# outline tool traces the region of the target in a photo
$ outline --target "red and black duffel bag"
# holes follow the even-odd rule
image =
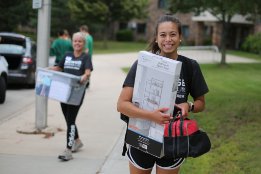
[[[209,151],[211,147],[211,143],[209,138],[205,131],[200,130],[195,120],[191,120],[187,118],[183,118],[181,113],[179,112],[177,117],[176,117],[169,123],[165,125],[164,132],[164,153],[166,157],[178,158],[195,157],[201,156]]]

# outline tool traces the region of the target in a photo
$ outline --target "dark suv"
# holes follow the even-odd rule
[[[36,45],[30,38],[20,34],[4,32],[0,32],[0,55],[4,56],[9,64],[8,69],[8,84],[14,83],[19,84],[23,84],[34,85],[35,83],[36,60]]]

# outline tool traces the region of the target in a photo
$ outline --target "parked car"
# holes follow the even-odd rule
[[[0,104],[4,103],[5,102],[6,94],[7,80],[8,68],[8,64],[6,60],[3,56],[0,56]]]
[[[20,34],[4,32],[0,32],[0,55],[4,56],[8,63],[8,84],[13,84],[11,83],[20,84],[34,85],[35,83],[36,60],[36,44],[30,38]]]

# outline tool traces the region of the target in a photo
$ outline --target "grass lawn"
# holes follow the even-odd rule
[[[220,68],[218,65],[201,65],[204,74],[210,90],[209,94],[206,95],[207,106],[205,111],[195,116],[199,123],[209,134],[212,141],[212,148],[210,153],[196,159],[191,158],[186,161],[181,173],[188,173],[193,171],[193,174],[251,174],[256,174],[261,173],[261,149],[260,151],[261,143],[261,91],[261,64],[229,64],[229,66]]]
[[[250,53],[242,51],[234,50],[227,50],[227,54],[229,54],[237,56],[249,58],[257,60],[261,60],[261,55]]]
[[[189,173],[198,174],[257,174],[261,173],[261,104],[261,64],[230,64],[226,67],[221,67],[215,64],[204,64],[200,65],[209,87],[210,91],[206,96],[206,109],[204,112],[196,114],[193,117],[197,119],[200,126],[209,134],[212,144],[212,148],[210,152],[198,158],[188,158],[182,166],[180,174],[185,174]],[[124,71],[128,71],[127,67]]]

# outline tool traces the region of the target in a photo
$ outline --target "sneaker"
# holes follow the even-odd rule
[[[68,149],[64,150],[64,151],[60,156],[59,154],[58,158],[64,161],[67,161],[72,159],[73,157],[72,158],[72,154],[71,150]]]
[[[74,141],[74,143],[72,147],[72,152],[77,152],[82,146],[83,148],[83,142],[82,144],[81,140],[77,141]]]

